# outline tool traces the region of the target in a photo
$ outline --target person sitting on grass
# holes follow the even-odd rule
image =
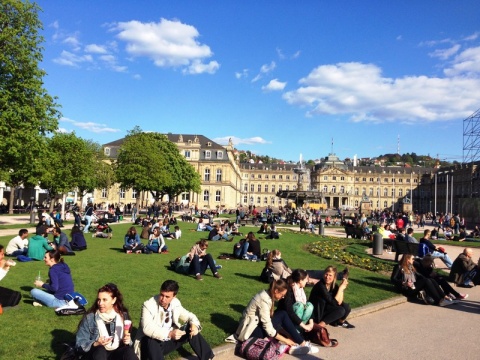
[[[18,292],[8,289],[9,288],[0,287],[0,303],[4,307],[17,306],[21,298],[21,294]],[[0,245],[0,281],[7,275],[11,267],[16,266],[16,262],[10,259],[5,260],[4,258],[5,254],[3,245]]]
[[[44,257],[45,265],[49,267],[49,282],[44,282],[40,280],[35,280],[34,284],[36,287],[45,289],[46,291],[35,288],[31,290],[31,295],[34,299],[33,306],[44,306],[55,308],[63,306],[68,303],[65,299],[65,295],[74,292],[74,286],[70,269],[61,257],[61,253],[57,250],[51,250],[46,253]]]
[[[223,223],[220,227],[219,224],[215,224],[213,228],[210,232],[207,240],[216,241],[223,239],[227,241],[231,241],[234,237],[229,237],[227,232],[225,230],[225,226]]]
[[[125,242],[123,246],[124,251],[128,254],[134,253],[141,254],[144,247],[144,246],[141,241],[139,236],[134,226],[133,226],[131,227],[130,227],[126,235],[125,236]]]
[[[195,244],[187,255],[187,258],[190,263],[189,269],[189,273],[196,276],[196,280],[203,280],[202,276],[205,272],[207,268],[210,268],[214,277],[222,280],[222,276],[218,272],[214,261],[211,255],[207,253],[208,241],[204,239],[202,239]]]
[[[75,225],[72,227],[71,234],[70,233],[72,239],[70,243],[71,248],[75,251],[79,251],[86,250],[87,248],[87,244],[84,235],[79,226]]]
[[[250,260],[255,261],[261,257],[261,247],[260,242],[255,236],[253,232],[249,232],[245,239],[240,240],[234,247],[234,253],[235,257],[239,259]]]
[[[174,227],[174,232],[171,232],[165,235],[163,235],[164,238],[173,239],[180,239],[182,233],[178,225]]]
[[[135,360],[139,360],[133,349],[129,327],[125,327],[127,320],[130,321],[128,310],[123,303],[123,296],[115,284],[110,283],[101,287],[97,293],[97,298],[92,306],[83,317],[78,326],[75,347],[78,353],[87,355],[81,358],[84,359]]]
[[[148,243],[146,246],[146,252],[149,253],[167,253],[168,248],[165,244],[165,241],[163,236],[161,235],[159,226],[157,227],[153,230],[153,234],[150,235],[150,238]]]
[[[50,251],[54,249],[49,244],[47,240],[48,234],[48,228],[45,224],[37,228],[36,228],[36,234],[29,239],[29,243],[28,247],[27,256],[32,259],[40,261],[44,259],[46,251]]]
[[[54,227],[53,232],[54,243],[56,247],[57,250],[63,255],[75,255],[74,251],[72,249],[67,236],[59,227]]]
[[[267,290],[263,290],[254,295],[243,312],[241,319],[235,334],[236,339],[242,342],[252,337],[262,338],[269,337],[277,339],[290,347],[289,353],[294,354],[305,354],[318,352],[318,348],[309,344],[300,334],[291,320],[286,311],[282,310],[274,311],[275,302],[280,300],[286,296],[288,289],[288,283],[280,279],[272,282]],[[288,337],[281,334],[280,330],[287,333]]]
[[[5,250],[6,255],[14,257],[21,255],[26,255],[28,250],[28,236],[29,234],[27,229],[20,229],[17,236],[16,236],[9,241],[7,246]]]
[[[348,277],[344,276],[339,286],[336,282],[337,278],[337,269],[332,266],[328,266],[324,272],[323,278],[321,279],[314,285],[310,294],[309,301],[314,305],[313,318],[315,323],[323,328],[328,324],[333,326],[342,327],[348,329],[352,329],[356,327],[346,320],[351,310],[350,306],[344,301],[344,294],[348,284]]]
[[[411,254],[404,254],[399,264],[395,264],[391,277],[391,281],[399,292],[408,298],[414,298],[419,297],[427,304],[446,306],[455,303],[448,297],[447,297],[436,281],[430,278],[427,278],[418,273],[413,266],[414,260],[414,256]]]
[[[278,306],[278,310],[283,310],[287,312],[292,322],[296,325],[297,329],[307,332],[312,331],[314,324],[311,318],[313,311],[313,305],[307,301],[306,295],[304,289],[309,280],[307,270],[295,269],[287,280],[289,287],[287,293],[284,298],[279,301]]]

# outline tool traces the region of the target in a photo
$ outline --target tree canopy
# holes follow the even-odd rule
[[[0,179],[15,186],[21,183],[28,185],[36,185],[45,168],[43,161],[47,148],[46,136],[57,129],[60,112],[54,98],[50,96],[44,88],[42,78],[47,74],[38,67],[43,58],[40,44],[44,40],[37,32],[43,27],[38,17],[38,6],[27,1],[11,0],[1,0],[0,5],[0,155]]]
[[[169,195],[170,199],[184,192],[200,192],[201,177],[179,152],[178,148],[164,135],[157,133],[149,132],[151,133],[143,132],[139,127],[135,127],[127,136],[119,151],[117,160],[114,169],[117,180],[123,188],[132,188],[138,191],[150,191],[157,201],[165,195]]]

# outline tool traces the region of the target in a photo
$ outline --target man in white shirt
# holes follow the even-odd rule
[[[25,255],[27,254],[28,246],[28,230],[26,229],[21,229],[18,234],[17,236],[10,240],[5,250],[5,254],[8,256],[12,256],[15,257],[21,255]]]
[[[181,347],[187,340],[200,360],[208,360],[214,357],[212,349],[200,333],[201,328],[199,320],[195,315],[184,308],[176,297],[179,287],[177,282],[172,280],[167,280],[162,285],[160,289],[160,294],[153,297],[148,300],[143,304],[140,324],[135,341],[135,348],[138,356],[140,348],[143,355],[139,358],[159,359],[163,359],[165,355]]]

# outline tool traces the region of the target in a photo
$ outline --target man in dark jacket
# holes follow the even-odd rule
[[[480,284],[480,273],[478,265],[474,263],[472,259],[473,255],[473,250],[470,248],[465,248],[463,252],[456,258],[452,265],[451,270],[449,276],[449,281],[454,282],[457,286],[470,287]]]

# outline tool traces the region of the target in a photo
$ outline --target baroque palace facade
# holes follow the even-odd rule
[[[183,193],[173,201],[196,206],[200,209],[233,209],[240,205],[246,206],[253,205],[260,208],[286,206],[289,200],[277,197],[279,191],[297,191],[299,175],[294,170],[299,164],[286,164],[238,163],[238,155],[231,141],[225,146],[218,144],[202,135],[175,134],[168,133],[167,138],[178,146],[179,151],[201,176],[201,193]],[[430,211],[432,190],[431,180],[436,169],[417,167],[388,167],[347,165],[334,154],[330,154],[313,167],[305,167],[304,174],[300,177],[301,189],[317,191],[328,208],[357,208],[362,200],[368,199],[373,209],[382,209],[387,208],[399,210],[403,201],[411,201],[414,209]],[[131,189],[120,189],[117,185],[111,188],[95,190],[93,196],[95,203],[139,203],[142,207],[150,204],[154,201],[149,193],[137,193]],[[120,139],[103,145],[105,154],[114,160],[124,139]],[[428,184],[422,190],[422,182]]]

